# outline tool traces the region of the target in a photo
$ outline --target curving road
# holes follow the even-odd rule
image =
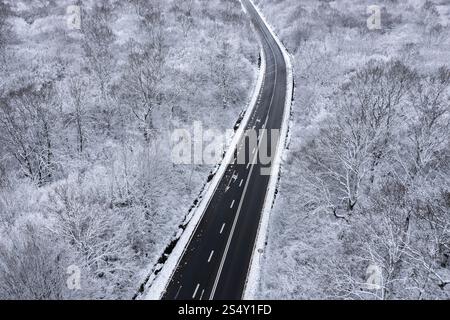
[[[172,300],[212,299],[221,300],[236,300],[242,298],[265,198],[270,176],[262,174],[261,169],[271,166],[261,164],[256,148],[248,148],[243,138],[236,151],[235,156],[244,151],[247,159],[245,164],[230,163],[184,252],[162,298]],[[266,70],[259,101],[253,110],[246,129],[257,129],[259,146],[271,140],[272,131],[259,129],[280,129],[285,105],[287,80],[285,61],[281,50],[250,1],[241,0],[259,36],[265,54]],[[273,143],[268,143],[269,155],[273,154],[278,145],[278,139]]]

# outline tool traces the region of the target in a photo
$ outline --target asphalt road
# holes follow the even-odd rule
[[[170,281],[162,298],[172,300],[205,300],[209,299],[222,300],[237,300],[242,298],[256,237],[269,180],[269,176],[262,174],[261,169],[271,167],[261,163],[257,150],[245,143],[243,138],[235,153],[246,152],[246,164],[230,163],[190,241]],[[259,146],[271,140],[271,130],[261,131],[257,129],[280,129],[285,105],[287,80],[286,67],[282,52],[253,6],[248,0],[242,0],[261,40],[266,60],[266,72],[259,100],[250,118],[247,129],[255,129],[258,133]],[[269,143],[269,156],[278,146],[278,140],[273,144]]]

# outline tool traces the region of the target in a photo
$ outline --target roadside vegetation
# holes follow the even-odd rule
[[[259,48],[238,0],[182,0],[74,1],[0,0],[0,299],[127,299],[131,298],[177,229],[208,176],[211,166],[174,166],[171,161],[169,132],[175,128],[190,127],[194,121],[201,121],[204,128],[231,129],[248,102],[255,81]],[[81,25],[79,30],[68,24],[67,7],[75,4],[81,7]],[[74,270],[80,270],[80,289],[70,290],[66,281],[76,274]]]
[[[450,5],[448,1],[378,1],[381,11],[381,30],[369,30],[367,25],[369,1],[331,1],[259,0],[259,4],[293,56],[296,80],[296,95],[292,118],[290,147],[285,155],[279,192],[272,216],[259,293],[259,298],[305,299],[448,299],[450,292],[450,72],[448,56],[450,49]],[[381,272],[380,286],[377,290],[367,284],[375,272]]]

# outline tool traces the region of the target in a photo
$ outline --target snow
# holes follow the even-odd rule
[[[354,1],[333,2],[331,10],[324,1],[258,1],[268,18],[272,20],[281,39],[294,55],[298,93],[293,109],[293,122],[289,151],[285,152],[277,198],[272,210],[266,248],[261,257],[261,275],[254,299],[371,299],[375,298],[363,290],[367,268],[373,261],[369,253],[382,256],[389,262],[389,255],[383,252],[382,245],[396,247],[395,240],[379,238],[381,231],[393,227],[384,225],[391,209],[397,219],[403,219],[404,211],[390,200],[397,192],[382,190],[396,184],[403,185],[409,194],[399,198],[413,208],[415,201],[429,203],[431,209],[440,201],[427,195],[433,187],[448,190],[448,185],[429,175],[419,182],[405,183],[386,178],[391,175],[408,180],[393,159],[386,158],[377,170],[375,181],[368,192],[360,192],[360,202],[348,221],[336,218],[329,206],[340,207],[340,199],[329,201],[330,194],[335,197],[335,184],[325,181],[321,186],[322,176],[327,173],[319,166],[326,162],[310,160],[321,153],[327,154],[319,160],[330,159],[336,154],[329,145],[323,145],[327,138],[326,128],[335,128],[346,121],[339,120],[343,113],[339,101],[345,94],[341,87],[353,83],[356,72],[362,72],[375,60],[382,68],[394,60],[418,72],[422,80],[434,74],[441,65],[448,65],[449,28],[443,28],[439,34],[430,33],[431,27],[438,21],[433,14],[428,20],[423,18],[430,14],[423,7],[424,1],[417,1],[415,6],[411,6],[412,1],[396,2],[384,2],[388,14],[384,16],[387,28],[379,32],[370,32],[365,28],[365,3]],[[387,299],[415,299],[420,295],[426,299],[448,298],[449,290],[441,290],[434,276],[427,278],[427,269],[403,256],[398,283]],[[408,96],[397,110],[401,118],[393,131],[395,139],[389,146],[391,152],[408,166],[414,163],[409,148],[406,118],[413,114],[409,107],[414,99]],[[424,250],[421,241],[434,232],[423,226],[420,216],[415,216],[410,230],[412,250]],[[448,177],[448,165],[437,156],[434,161],[437,176]],[[296,26],[309,26],[312,31],[300,42],[296,36]],[[442,268],[433,260],[441,277],[445,279],[449,264]],[[437,126],[436,135],[445,137]],[[378,261],[386,273],[390,269]],[[447,138],[445,155],[449,151]],[[338,213],[344,213],[349,209],[343,208]],[[441,19],[446,11],[441,9]],[[425,288],[421,293],[417,286]],[[430,179],[427,186],[423,181]],[[371,182],[367,179],[365,187]]]
[[[188,211],[197,196],[204,197],[211,186],[201,188],[215,164],[177,165],[171,162],[170,133],[177,128],[186,128],[199,121],[206,130],[232,128],[249,101],[257,78],[256,67],[258,47],[249,23],[237,2],[226,6],[219,0],[187,3],[174,0],[162,1],[159,8],[145,5],[140,11],[135,5],[114,1],[82,1],[86,11],[83,21],[91,22],[81,31],[66,29],[66,6],[72,3],[67,0],[48,6],[28,1],[21,2],[23,11],[12,8],[13,15],[0,9],[0,94],[2,98],[0,107],[0,247],[11,232],[23,229],[28,221],[40,227],[34,231],[45,239],[41,244],[56,252],[64,251],[65,255],[55,266],[65,272],[66,264],[84,265],[86,253],[81,247],[105,242],[115,251],[107,257],[99,250],[94,254],[102,263],[82,270],[86,289],[78,292],[67,292],[64,280],[60,288],[65,299],[131,299],[152,270],[164,267],[160,262],[171,242],[181,237],[185,226],[178,228],[181,221],[191,222],[196,211]],[[10,115],[29,126],[20,129],[24,144],[32,146],[42,136],[40,122],[26,113],[12,112],[4,108],[4,102],[12,111],[27,107],[26,100],[49,82],[54,86],[48,97],[52,103],[39,104],[50,125],[52,174],[43,179],[25,176],[25,167],[15,156],[19,149],[3,120]],[[154,89],[164,96],[162,103],[153,110],[152,119],[156,129],[150,144],[143,136],[141,119],[137,117],[142,109],[134,76],[148,67],[157,78],[163,78]],[[64,230],[73,227],[66,218],[73,210],[77,213],[75,219],[84,221],[86,217],[96,222],[95,236],[81,239],[85,244],[79,247]],[[141,53],[152,55],[159,38],[151,36],[158,31],[164,34],[163,68],[156,72]],[[164,15],[164,23],[140,23],[150,19],[145,10],[153,10]],[[27,271],[30,263],[23,257],[25,250],[16,253]],[[0,297],[14,298],[1,285]],[[233,13],[233,21],[224,21],[224,11]],[[68,197],[70,206],[63,206],[61,196]],[[21,99],[9,99],[10,91],[19,95]],[[33,156],[40,157],[39,150],[30,149]],[[222,47],[227,44],[229,48],[224,57]],[[106,85],[105,95],[101,95],[102,83]],[[81,131],[77,129],[76,121],[82,122]],[[38,160],[31,165],[39,169]],[[190,31],[184,28],[190,20]],[[220,74],[213,71],[221,65]],[[24,296],[19,289],[16,298]],[[137,59],[146,63],[132,64]],[[229,104],[223,105],[225,94]],[[105,5],[103,10],[93,5]],[[47,278],[60,276],[56,272]],[[3,47],[3,38],[8,46]]]

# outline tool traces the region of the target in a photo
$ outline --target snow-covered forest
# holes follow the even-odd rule
[[[189,128],[199,120],[204,128],[232,129],[250,100],[258,77],[259,45],[239,0],[0,0],[0,299],[132,299],[173,238],[213,170],[213,165],[181,165],[172,163],[170,132],[177,128]],[[284,151],[280,182],[270,221],[257,298],[266,299],[450,299],[450,0],[254,0],[292,55],[295,80],[295,98],[292,108],[288,149]],[[380,28],[367,25],[374,7],[380,8]],[[369,284],[374,272],[382,279],[375,288]]]
[[[211,166],[204,165],[176,166],[171,163],[169,133],[172,128],[187,127],[200,120],[203,126],[224,129],[231,128],[248,102],[256,81],[259,47],[238,0],[101,0],[0,0],[0,299],[130,299],[173,235],[207,179]],[[80,28],[70,18],[70,5],[81,7]],[[72,287],[66,282],[76,272],[81,280]]]
[[[292,54],[296,80],[296,94],[293,109],[289,150],[285,154],[278,197],[273,211],[259,292],[259,298],[282,299],[448,299],[450,295],[450,69],[449,61],[450,43],[450,2],[445,0],[430,1],[412,0],[399,1],[389,0],[372,1],[258,0],[262,10]],[[381,8],[381,30],[369,30],[366,22],[371,13],[366,8],[375,3]],[[382,273],[380,287],[370,287],[365,284],[375,269]]]

